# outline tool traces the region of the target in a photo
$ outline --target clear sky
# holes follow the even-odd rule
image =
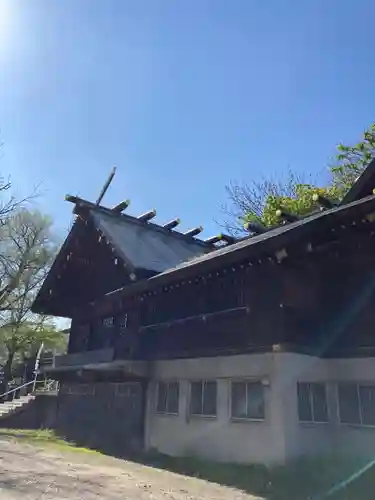
[[[289,169],[321,176],[339,141],[354,142],[374,118],[375,72],[373,42],[375,6],[372,0],[27,0],[0,0],[0,117],[1,137],[4,144],[0,167],[3,175],[10,174],[17,191],[25,195],[36,185],[41,184],[40,206],[54,217],[58,228],[65,229],[71,220],[71,206],[63,200],[66,193],[77,194],[91,200],[96,198],[113,165],[119,169],[105,201],[109,206],[129,197],[132,202],[129,212],[137,215],[154,207],[158,210],[158,221],[163,222],[175,216],[181,217],[183,230],[203,223],[206,237],[219,232],[213,218],[220,218],[219,204],[225,201],[225,186],[229,181],[258,179],[263,175],[279,175]]]

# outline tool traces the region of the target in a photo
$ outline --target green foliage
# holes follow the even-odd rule
[[[296,176],[290,173],[287,182],[283,185],[273,181],[264,181],[260,183],[253,183],[252,187],[233,185],[227,188],[231,202],[237,210],[227,213],[232,216],[236,213],[237,225],[243,226],[246,222],[254,221],[259,222],[268,227],[281,223],[276,213],[278,209],[300,216],[305,216],[318,207],[313,200],[313,195],[318,194],[337,202],[341,200],[370,162],[375,156],[375,122],[364,132],[362,140],[354,146],[347,146],[339,144],[335,162],[330,168],[330,179],[328,185],[320,187],[313,184],[300,182]]]
[[[375,155],[375,122],[364,132],[362,140],[357,144],[353,146],[346,146],[342,144],[337,145],[338,153],[336,158],[337,164],[331,167],[332,177],[332,182],[343,195],[347,192]]]
[[[11,378],[13,364],[16,359],[35,354],[43,342],[45,349],[59,347],[63,341],[64,337],[62,333],[57,332],[54,324],[45,317],[34,315],[31,311],[31,307],[41,284],[45,278],[56,254],[56,247],[51,229],[51,220],[39,212],[17,207],[13,212],[9,213],[7,218],[0,227],[0,343],[6,359],[3,369],[6,382]]]
[[[325,187],[318,187],[308,184],[297,184],[295,187],[295,194],[292,196],[282,196],[272,195],[268,196],[265,202],[261,216],[259,216],[252,214],[246,214],[243,220],[244,223],[252,221],[256,221],[261,223],[268,227],[276,225],[280,223],[280,219],[277,215],[277,210],[281,208],[287,212],[303,216],[308,214],[317,209],[318,205],[313,200],[313,195],[316,194],[323,196],[332,200],[338,200],[338,190],[333,186]]]
[[[24,356],[32,356],[36,354],[42,343],[45,350],[52,349],[58,349],[64,346],[65,338],[64,334],[58,331],[52,322],[42,321],[29,321],[18,324],[7,324],[0,328],[2,341],[6,347],[9,353],[18,353]]]
[[[25,311],[33,300],[39,286],[44,279],[49,268],[56,254],[56,246],[53,240],[51,228],[52,222],[49,218],[37,211],[30,211],[23,208],[15,211],[0,228],[0,278],[1,282],[0,291],[0,311],[3,317],[1,323],[8,322],[8,317],[5,313],[13,313],[21,308]]]

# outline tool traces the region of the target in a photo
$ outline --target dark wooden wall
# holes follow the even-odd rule
[[[105,240],[89,220],[87,221],[80,220],[77,224],[77,229],[74,237],[70,243],[65,260],[61,266],[61,271],[57,278],[53,296],[50,297],[58,306],[66,311],[70,311],[71,315],[79,314],[80,309],[89,302],[99,298],[107,293],[122,287],[129,283],[128,273],[123,264],[113,251],[112,247]]]
[[[361,320],[361,313],[354,307],[355,299],[368,285],[370,272],[375,268],[375,239],[366,226],[356,228],[341,228],[329,238],[313,241],[312,247],[307,250],[305,243],[288,250],[288,257],[278,263],[272,255],[253,262],[244,261],[209,274],[195,277],[139,296],[122,299],[118,296],[102,301],[73,321],[71,338],[76,349],[97,349],[114,345],[117,358],[162,358],[186,356],[213,355],[220,353],[259,349],[275,344],[286,343],[316,347],[322,356],[339,344],[351,342],[349,332],[354,320],[357,329],[369,329],[372,324],[371,308],[367,313],[367,321]],[[105,315],[114,315],[116,319],[112,329],[104,328],[101,322]],[[120,327],[123,314],[127,315],[126,327]],[[350,322],[343,312],[352,308]],[[363,333],[368,342],[375,342],[369,333]]]

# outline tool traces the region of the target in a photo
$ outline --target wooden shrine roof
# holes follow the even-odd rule
[[[184,234],[173,229],[180,223],[176,220],[163,226],[150,222],[155,215],[153,211],[136,217],[121,213],[128,204],[126,201],[111,209],[74,197],[66,198],[75,204],[74,212],[78,218],[60,251],[35,301],[33,308],[34,312],[45,312],[44,298],[51,294],[51,290],[55,285],[55,277],[63,272],[60,265],[68,258],[71,251],[71,241],[79,236],[79,222],[89,221],[98,234],[103,236],[116,257],[122,259],[131,281],[117,290],[110,291],[106,296],[118,293],[125,296],[145,292],[158,287],[190,277],[249,259],[259,259],[272,256],[286,246],[290,246],[313,234],[322,232],[335,226],[349,223],[356,218],[375,212],[375,197],[372,193],[375,183],[375,159],[369,165],[339,205],[329,208],[323,208],[301,219],[290,222],[284,221],[281,225],[238,240],[228,237],[222,241],[227,244],[220,247],[215,246],[216,242],[220,241],[220,237],[204,241],[197,238],[200,228]],[[145,269],[148,273],[137,272]]]
[[[372,194],[375,187],[375,159],[373,159],[362,173],[358,178],[351,188],[344,197],[341,203],[343,205],[359,199]]]
[[[123,214],[112,214],[107,211],[98,209],[90,209],[90,214],[95,226],[104,234],[107,240],[134,270],[143,269],[160,273],[176,266],[194,257],[201,256],[208,252],[212,251],[213,247],[192,237],[188,237],[176,231],[167,230],[162,227],[152,223],[144,223],[133,217]]]
[[[158,274],[146,280],[143,280],[108,294],[119,293],[126,296],[147,291],[172,282],[190,277],[216,269],[226,265],[231,265],[244,259],[259,258],[263,255],[271,255],[283,248],[313,234],[314,232],[349,222],[351,218],[364,216],[375,212],[375,196],[371,195],[344,205],[340,205],[330,209],[314,213],[300,220],[277,227],[258,235],[247,237],[233,244],[215,250],[203,256],[195,258],[167,271]]]

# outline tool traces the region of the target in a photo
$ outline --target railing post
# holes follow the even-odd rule
[[[37,379],[37,371],[35,374],[35,379],[34,377],[32,392],[35,392],[35,390]]]

